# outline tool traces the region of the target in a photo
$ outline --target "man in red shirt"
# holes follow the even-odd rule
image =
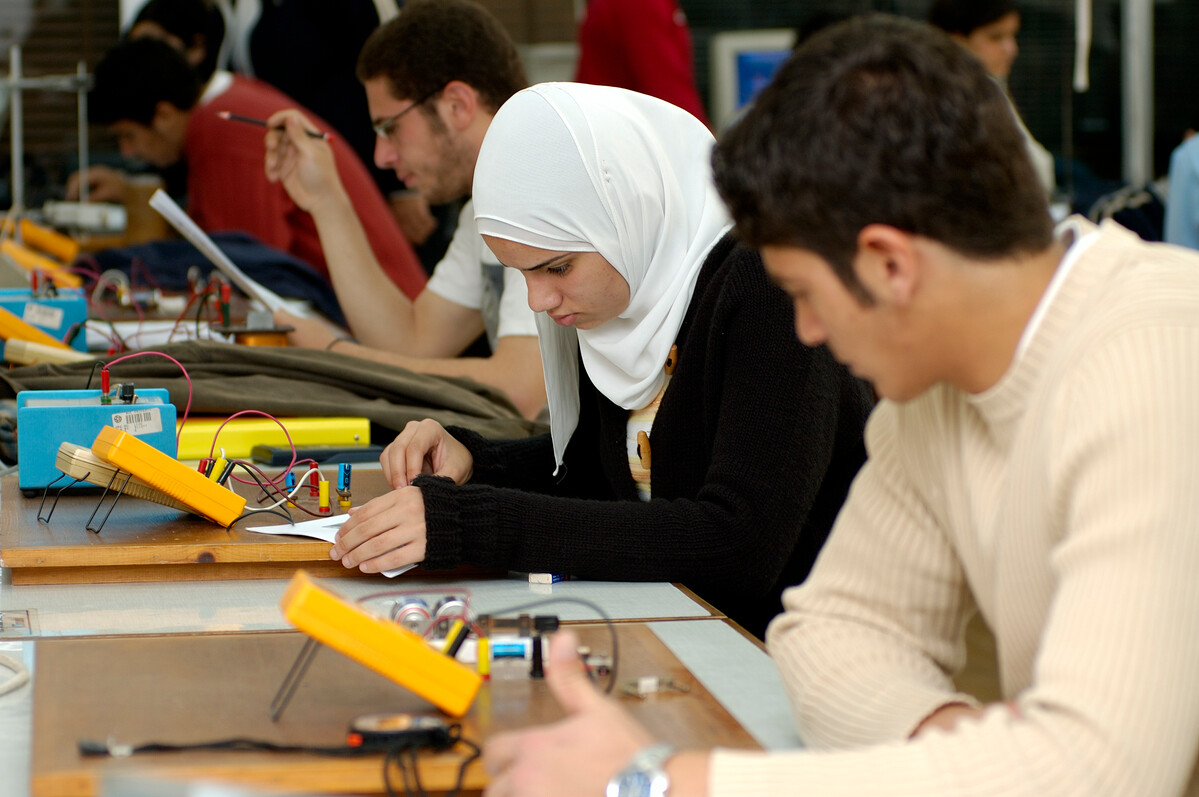
[[[222,112],[263,120],[280,110],[300,107],[294,100],[268,85],[248,77],[219,71],[202,87],[182,55],[161,41],[143,39],[125,42],[109,52],[97,67],[89,104],[92,121],[107,125],[116,136],[123,156],[140,159],[161,170],[183,161],[187,168],[187,213],[205,231],[241,230],[308,263],[327,278],[328,268],[312,216],[295,204],[281,185],[268,181],[264,174],[264,130],[258,126],[221,119]],[[351,148],[337,135],[330,136],[338,172],[383,271],[407,295],[414,298],[425,285],[424,271],[372,178]],[[116,176],[95,170],[89,175],[95,200],[119,193]],[[305,109],[305,113],[322,132],[332,129]]]

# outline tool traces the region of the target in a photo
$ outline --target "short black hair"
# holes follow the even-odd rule
[[[93,87],[89,93],[88,104],[89,118],[94,123],[108,125],[121,120],[128,120],[147,126],[151,124],[158,102],[167,101],[182,110],[191,110],[196,104],[201,92],[200,81],[181,53],[166,43],[155,39],[146,38],[122,42],[106,54],[95,69]]]
[[[419,99],[433,95],[451,81],[458,80],[471,85],[493,113],[513,94],[527,86],[527,78],[515,45],[498,21],[483,7],[468,0],[415,0],[406,4],[398,16],[376,30],[365,43],[358,60],[357,75],[362,82],[378,77],[387,77],[392,94],[398,99]]]
[[[201,82],[206,82],[216,70],[219,54],[226,31],[224,16],[218,7],[208,0],[150,0],[139,11],[130,27],[131,29],[141,22],[154,23],[173,36],[177,37],[188,47],[192,46],[198,37],[202,37],[206,53],[203,61],[194,68]]]
[[[815,252],[828,262],[844,283],[860,298],[866,295],[852,268],[859,232],[870,223],[882,223],[938,241],[961,254],[984,260],[1044,250],[1053,240],[1047,202],[1006,97],[976,59],[941,32],[919,22],[883,15],[872,15],[843,22],[820,33],[796,50],[740,121],[724,134],[713,153],[713,165],[718,188],[734,218],[738,235],[751,246],[789,245]]]
[[[930,24],[952,34],[968,36],[977,29],[995,22],[1013,13],[1019,13],[1019,8],[1010,0],[934,0],[927,14],[927,19]]]

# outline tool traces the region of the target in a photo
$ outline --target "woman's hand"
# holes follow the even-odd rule
[[[399,436],[385,448],[380,460],[385,478],[393,488],[406,487],[417,476],[424,473],[451,478],[458,485],[469,480],[473,472],[473,458],[469,450],[453,437],[436,421],[427,419],[417,422],[409,422]]]
[[[426,533],[423,497],[418,487],[403,487],[380,496],[350,511],[350,517],[337,532],[329,557],[349,568],[356,567],[366,573],[377,573],[421,562],[425,557]]]

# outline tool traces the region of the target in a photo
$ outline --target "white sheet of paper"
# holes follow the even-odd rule
[[[224,254],[204,231],[200,229],[169,195],[160,188],[150,197],[149,204],[163,216],[165,220],[190,242],[215,265],[218,269],[251,298],[257,301],[272,313],[277,310],[286,308],[284,301],[280,296],[249,277]]]
[[[324,517],[288,525],[281,524],[265,526],[249,527],[244,530],[253,532],[277,535],[290,535],[310,537],[332,543],[337,532],[341,526],[350,516],[348,513],[334,516]],[[383,575],[392,578],[412,568],[416,565],[408,565],[382,572]]]

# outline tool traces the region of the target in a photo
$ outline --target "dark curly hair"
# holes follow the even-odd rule
[[[145,38],[124,41],[105,54],[95,69],[93,86],[88,97],[89,120],[96,124],[107,125],[126,119],[145,126],[150,126],[159,102],[165,100],[181,110],[189,110],[195,106],[201,93],[201,82],[183,55],[170,45],[157,39]]]
[[[514,44],[498,21],[481,6],[468,0],[415,0],[406,4],[399,16],[377,29],[366,42],[359,56],[356,75],[363,82],[378,77],[386,77],[395,99],[418,99],[433,95],[451,81],[458,80],[470,85],[494,113],[512,95],[528,85],[524,69]]]
[[[1010,0],[934,0],[927,14],[927,22],[949,33],[968,36],[977,29],[995,22],[1013,13],[1019,13],[1018,7]]]

